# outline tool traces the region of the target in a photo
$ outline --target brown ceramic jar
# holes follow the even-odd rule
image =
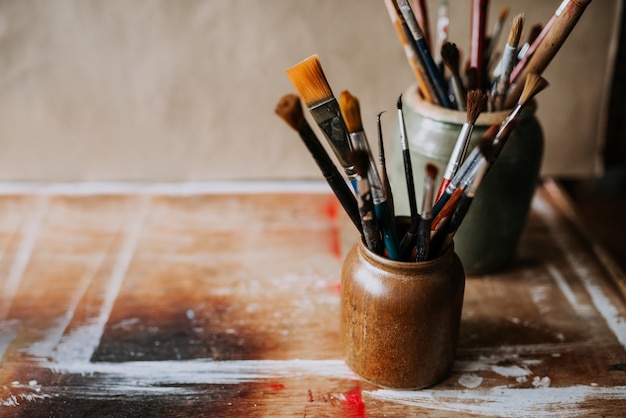
[[[364,379],[379,386],[397,389],[420,389],[436,384],[445,378],[453,365],[460,322],[464,292],[465,274],[460,261],[452,248],[439,258],[424,262],[403,262],[393,261],[371,252],[361,240],[349,252],[343,264],[341,290],[341,334],[343,355],[348,366]]]

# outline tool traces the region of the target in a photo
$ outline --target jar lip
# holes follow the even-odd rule
[[[466,111],[444,108],[429,102],[420,97],[416,83],[412,83],[403,95],[404,103],[413,109],[419,112],[420,115],[437,121],[461,125],[466,122]],[[494,124],[499,124],[509,115],[510,111],[509,109],[496,112],[482,112],[476,121],[475,126],[490,126]],[[532,109],[536,106],[534,100],[525,107]]]
[[[418,269],[423,270],[427,270],[439,268],[443,264],[447,263],[454,251],[454,243],[448,247],[443,254],[434,259],[420,262],[402,261],[393,260],[375,253],[368,248],[362,236],[360,236],[356,246],[363,257],[373,264],[382,268],[398,270],[413,270]]]

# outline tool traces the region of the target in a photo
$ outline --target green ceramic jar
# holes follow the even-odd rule
[[[543,131],[535,115],[536,107],[534,103],[524,109],[516,126],[495,163],[480,186],[469,211],[455,237],[455,249],[468,275],[486,274],[504,269],[513,261],[518,243],[524,228],[541,167],[544,145]],[[438,166],[439,173],[436,183],[438,188],[444,170],[466,117],[466,112],[446,109],[421,100],[414,84],[403,95],[403,107],[414,177],[417,200],[421,203],[425,164],[432,162]],[[387,160],[387,168],[392,188],[396,214],[405,216],[409,213],[406,183],[397,121],[392,132]],[[491,124],[501,123],[510,112],[481,113],[475,125],[468,154]]]

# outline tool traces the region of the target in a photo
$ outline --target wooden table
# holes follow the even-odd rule
[[[0,415],[25,417],[50,416],[218,416],[223,417],[434,416],[626,416],[626,307],[618,271],[572,222],[566,202],[552,182],[538,188],[516,263],[503,273],[467,278],[457,360],[450,376],[439,385],[420,391],[383,390],[360,380],[341,360],[338,332],[340,271],[343,257],[356,238],[355,230],[324,184],[264,183],[257,184],[95,185],[2,186],[0,201]]]

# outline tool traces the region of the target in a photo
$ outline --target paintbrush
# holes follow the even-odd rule
[[[411,223],[417,222],[419,216],[417,206],[412,166],[406,127],[403,114],[403,110],[402,95],[400,95],[397,102],[397,112],[399,124],[399,128],[401,141],[401,145],[407,190],[410,210]]]
[[[350,141],[346,127],[341,115],[338,104],[329,85],[317,56],[313,55],[297,64],[287,70],[287,75],[326,138],[337,159],[348,177],[354,184],[355,174],[354,169],[349,160],[351,151]]]
[[[473,90],[467,93],[467,103],[466,120],[463,124],[444,172],[441,183],[435,199],[439,199],[456,173],[460,165],[464,160],[475,123],[486,103],[487,99],[487,95],[481,90]]]
[[[498,42],[505,22],[510,10],[508,6],[503,6],[500,11],[498,17],[496,21],[491,35],[488,40],[487,47],[485,54],[485,58],[486,62],[490,62],[493,58],[496,50],[496,46]]]
[[[436,44],[435,49],[440,55],[437,62],[438,62],[442,72],[444,71],[444,64],[443,59],[441,55],[441,49],[444,44],[448,41],[449,25],[449,4],[448,0],[441,0],[438,8],[437,31]]]
[[[393,260],[399,260],[394,220],[392,216],[392,210],[376,167],[366,135],[363,129],[359,100],[347,91],[342,91],[339,100],[339,106],[347,127],[351,141],[353,150],[363,150],[367,152],[370,166],[367,172],[368,178],[370,184],[376,217],[382,231],[384,244],[389,258]]]
[[[500,124],[495,124],[489,127],[483,136],[481,141],[492,139],[493,146],[493,150],[490,154],[494,156],[494,160],[498,156],[516,125],[523,108],[533,99],[535,95],[548,86],[548,82],[540,76],[536,74],[529,74],[523,91],[517,104]],[[472,180],[472,176],[475,176],[481,166],[486,165],[491,166],[494,161],[486,161],[477,146],[472,151],[450,183],[444,192],[437,201],[433,209],[435,216],[438,214],[456,188],[461,184],[470,184]]]
[[[476,68],[477,82],[477,88],[482,89],[484,88],[485,65],[484,45],[485,41],[485,31],[489,0],[472,0],[470,36],[470,68]]]
[[[542,30],[542,24],[536,24],[531,27],[527,40],[519,49],[517,56],[517,60],[518,64],[522,59],[528,59],[531,54],[529,51],[530,47],[538,37]]]
[[[441,56],[444,64],[451,74],[451,82],[458,110],[466,110],[467,106],[466,101],[466,93],[460,73],[460,55],[456,44],[449,42],[445,42],[441,48]]]
[[[381,123],[381,115],[386,111],[378,112],[377,119],[378,147],[379,152],[378,165],[378,169],[380,178],[383,185],[384,190],[387,196],[387,200],[391,202],[390,207],[392,210],[392,217],[395,216],[393,211],[394,207],[393,202],[393,195],[392,190],[388,176],[387,172],[385,156],[384,144],[382,128]]]
[[[374,208],[370,186],[368,178],[368,171],[370,168],[370,163],[369,156],[365,150],[357,149],[352,154],[352,159],[357,175],[357,200],[363,233],[364,240],[368,248],[373,252],[377,254],[382,254],[384,249],[381,239],[379,225],[375,217]]]
[[[457,188],[462,186],[464,187],[468,185],[468,179],[478,164],[482,163],[478,146],[475,146],[472,151],[462,164],[445,189],[436,200],[433,209],[433,216],[436,218],[439,213],[448,202],[448,201]],[[488,141],[493,141],[497,134],[501,124],[492,124],[485,132],[479,142]]]
[[[487,138],[493,138],[494,149],[492,153],[496,158],[504,146],[508,138],[516,125],[520,115],[525,106],[541,91],[548,86],[548,82],[539,75],[531,73],[527,76],[524,88],[517,103],[500,125],[494,124],[487,129],[481,141]],[[433,211],[435,217],[457,187],[463,182],[467,182],[468,176],[475,175],[477,166],[485,164],[491,165],[493,162],[485,161],[477,146],[471,152],[443,193],[436,202]]]
[[[424,34],[424,38],[428,46],[431,47],[432,45],[430,35],[430,31],[427,5],[425,0],[413,0],[411,1],[418,23],[422,29]]]
[[[478,88],[478,79],[477,68],[473,67],[467,66],[465,70],[465,76],[466,84],[465,82],[466,90],[469,91],[474,90]]]
[[[455,205],[448,222],[441,228],[438,231],[433,238],[432,247],[432,256],[435,257],[443,252],[452,244],[453,238],[467,213],[474,198],[475,194],[483,179],[487,173],[489,168],[487,163],[476,168],[476,172],[474,174]],[[496,158],[493,154],[494,148],[492,142],[487,140],[479,143],[479,150],[482,156],[485,161],[492,161]]]
[[[504,104],[505,96],[508,90],[509,86],[510,75],[516,61],[517,50],[523,28],[524,18],[522,14],[518,14],[512,21],[508,39],[503,51],[498,77],[492,89],[492,102],[495,110],[502,110]]]
[[[421,216],[419,223],[417,234],[416,255],[415,261],[419,262],[427,260],[429,255],[430,236],[430,232],[432,220],[432,211],[434,187],[434,182],[438,172],[437,167],[431,163],[427,163],[426,168],[426,174],[424,182],[424,189]]]
[[[289,94],[282,97],[276,106],[275,113],[280,117],[291,127],[298,132],[302,140],[317,164],[326,180],[346,212],[359,231],[362,232],[361,222],[357,202],[352,192],[323,146],[318,139],[305,118],[299,97],[294,94]]]
[[[404,51],[410,66],[417,81],[418,90],[426,101],[436,104],[439,104],[436,94],[434,85],[428,76],[426,68],[420,53],[408,26],[396,4],[391,0],[384,0],[388,13]]]
[[[394,4],[398,8],[409,28],[413,39],[418,47],[418,51],[426,67],[428,77],[431,81],[435,89],[436,96],[441,106],[447,108],[453,108],[445,91],[441,74],[439,68],[434,61],[424,38],[424,34],[417,21],[409,4],[408,0],[392,0]]]
[[[564,0],[556,11],[551,21],[552,23],[546,25],[535,42],[537,46],[534,52],[526,62],[520,62],[514,69],[511,75],[511,82],[517,82],[512,90],[508,95],[505,102],[505,107],[509,107],[514,105],[518,99],[524,86],[525,77],[531,73],[541,74],[549,64],[561,47],[586,9],[591,0]]]

